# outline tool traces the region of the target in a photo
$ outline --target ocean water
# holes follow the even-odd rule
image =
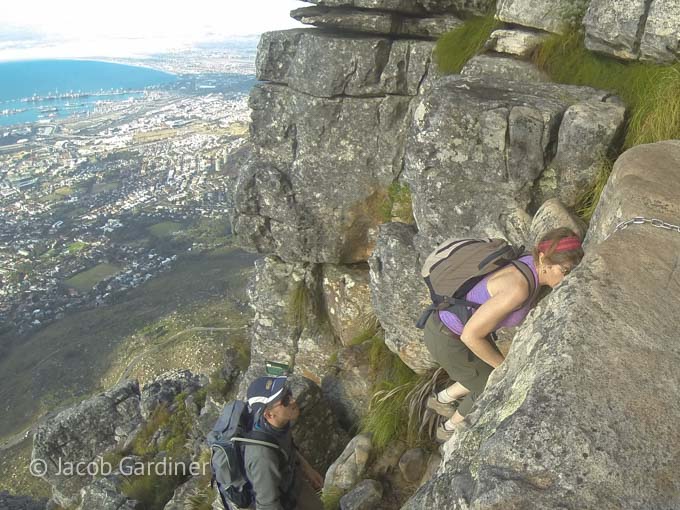
[[[93,109],[97,101],[121,100],[140,95],[141,90],[148,87],[168,84],[177,80],[174,75],[147,68],[102,62],[81,60],[38,60],[30,61],[0,63],[0,126],[60,118],[80,114],[85,114]]]

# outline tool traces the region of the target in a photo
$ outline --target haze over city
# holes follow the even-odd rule
[[[196,0],[190,3],[170,3],[160,0],[137,1],[133,0],[121,0],[105,10],[94,9],[91,2],[84,0],[70,0],[63,2],[52,2],[48,0],[29,0],[4,4],[0,28],[0,61],[51,58],[116,57],[138,57],[156,53],[188,49],[197,45],[214,43],[233,37],[259,34],[266,31],[300,26],[288,16],[289,10],[308,5],[302,2],[290,0]]]

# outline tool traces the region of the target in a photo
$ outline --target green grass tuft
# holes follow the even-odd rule
[[[613,164],[611,160],[603,159],[600,164],[600,169],[593,187],[587,190],[577,199],[576,212],[581,219],[587,223],[589,223],[600,199],[601,194],[607,182],[612,170]]]
[[[494,13],[483,17],[471,18],[459,27],[441,36],[437,42],[434,52],[434,58],[440,73],[445,74],[452,74],[459,73],[467,61],[481,50],[493,31],[501,25],[494,18]]]
[[[377,334],[370,340],[371,346],[369,353],[369,364],[375,378],[374,393],[369,410],[362,422],[361,431],[372,433],[374,447],[380,450],[396,439],[403,439],[409,444],[413,444],[418,440],[409,431],[409,412],[404,412],[407,407],[406,401],[409,394],[417,384],[419,377],[393,353],[386,347],[382,335]]]
[[[322,502],[324,510],[339,510],[340,506],[340,500],[344,494],[344,492],[338,488],[332,487],[328,491],[324,490],[321,495],[320,498]]]
[[[312,303],[311,291],[307,287],[304,280],[300,280],[291,291],[289,295],[288,306],[288,321],[295,327],[302,329],[306,328],[309,324],[309,314]]]

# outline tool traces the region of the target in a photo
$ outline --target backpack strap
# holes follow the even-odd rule
[[[529,288],[529,296],[522,306],[531,305],[535,300],[537,296],[540,289],[536,284],[534,273],[530,267],[525,263],[519,260],[515,260],[510,263],[514,266],[520,271],[527,281]],[[526,253],[521,256],[530,255]]]
[[[288,461],[288,455],[280,446],[275,437],[265,432],[256,430],[253,430],[244,434],[243,437],[234,437],[230,440],[239,443],[243,446],[247,444],[251,444],[269,447],[279,451],[285,461]]]

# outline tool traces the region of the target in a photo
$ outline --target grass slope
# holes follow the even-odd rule
[[[239,250],[224,248],[210,253],[188,257],[178,262],[173,271],[160,276],[125,294],[119,303],[102,308],[78,312],[52,324],[26,338],[15,341],[12,350],[0,360],[0,373],[2,377],[0,396],[5,412],[0,413],[0,438],[24,429],[40,415],[50,410],[62,407],[65,401],[78,401],[101,389],[100,378],[120,362],[121,352],[127,339],[179,309],[223,301],[222,317],[236,316],[236,299],[244,300],[245,275],[251,268],[254,257]],[[0,336],[0,342],[14,340]]]

